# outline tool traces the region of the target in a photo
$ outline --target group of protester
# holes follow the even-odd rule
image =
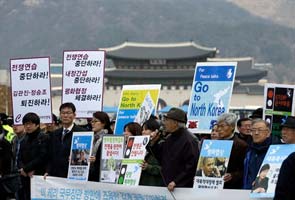
[[[259,107],[250,118],[242,118],[238,120],[236,128],[239,132],[234,132],[236,123],[235,124],[236,118],[235,114],[229,113],[225,113],[220,116],[219,117],[211,132],[211,139],[229,140],[233,140],[233,146],[229,160],[227,172],[224,178],[225,184],[224,188],[239,189],[249,189],[258,193],[267,192],[268,186],[268,179],[266,175],[270,168],[269,163],[261,166],[270,145],[275,144],[295,144],[295,117],[291,116],[287,117],[281,125],[281,135],[279,136],[272,134],[270,124],[264,120],[262,120],[262,114],[263,110]],[[295,161],[295,155],[293,152],[283,163],[280,171],[275,193],[275,199],[295,199],[295,185],[289,183],[294,183],[295,179],[294,173]],[[230,182],[235,184],[228,184]]]
[[[4,194],[7,189],[3,180],[7,177],[16,182],[20,180],[21,184],[13,184],[10,192],[18,199],[30,199],[30,180],[33,175],[51,176],[67,178],[68,172],[72,137],[74,132],[90,131],[85,128],[79,126],[74,123],[76,116],[76,109],[73,103],[63,103],[60,107],[60,125],[57,124],[57,118],[54,118],[54,123],[46,127],[48,132],[41,131],[40,117],[34,113],[28,113],[23,117],[22,125],[13,125],[13,132],[15,136],[11,141],[7,140],[8,131],[3,130],[2,123],[0,131],[1,151],[0,167],[1,179],[0,192]],[[150,135],[150,141],[145,159],[141,165],[143,171],[140,180],[140,185],[165,186],[171,191],[178,187],[192,187],[199,157],[199,153],[202,143],[199,139],[186,128],[187,116],[183,110],[176,108],[171,108],[161,121],[153,116],[141,125],[135,122],[128,123],[124,127],[124,137],[143,135]],[[233,140],[233,145],[227,169],[213,169],[223,175],[225,189],[256,189],[260,192],[267,192],[267,185],[261,188],[255,186],[262,181],[256,177],[270,144],[295,143],[295,117],[289,117],[282,125],[282,138],[272,135],[269,124],[262,119],[262,114],[258,116],[254,113],[251,118],[244,118],[237,120],[236,114],[224,113],[218,117],[217,122],[212,129],[211,139],[226,140]],[[114,133],[111,127],[111,122],[107,113],[98,111],[94,113],[90,123],[94,136],[92,154],[89,158],[90,166],[88,181],[99,181],[102,136]],[[282,165],[280,176],[278,180],[275,199],[289,199],[295,196],[294,184],[290,185],[287,184],[291,176],[293,183],[295,178],[294,171],[295,156],[293,152]],[[203,159],[204,167],[209,160],[212,166],[212,159]],[[11,148],[12,163],[8,162]],[[3,163],[9,163],[6,167]],[[235,132],[236,128],[240,132]]]

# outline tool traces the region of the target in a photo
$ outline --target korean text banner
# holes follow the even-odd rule
[[[233,141],[219,140],[204,140],[200,154],[196,172],[196,175],[194,179],[194,188],[203,189],[223,189],[224,183],[223,178],[227,170],[230,155],[233,143]]]
[[[295,144],[286,144],[282,145],[272,145],[270,146],[264,159],[253,185],[250,195],[251,198],[273,198],[274,196],[276,184],[278,179],[279,173],[282,163],[291,153],[295,151]]]
[[[49,69],[50,63],[49,57],[41,57],[39,58],[10,59],[10,63],[11,85],[11,91],[12,97],[14,124],[22,124],[22,119],[25,114],[29,112],[33,112],[37,114],[40,118],[41,123],[52,123],[52,104],[51,100],[50,79],[50,73]]]
[[[73,134],[71,148],[70,161],[68,173],[68,179],[74,180],[87,181],[88,179],[89,169],[90,165],[89,158],[91,154],[93,139],[93,132],[74,132]]]
[[[151,114],[156,114],[156,108],[158,101],[161,85],[124,85],[122,91],[119,107],[116,120],[115,129],[115,134],[121,135],[124,131],[123,129],[126,124],[130,122],[137,122],[141,125],[149,118]]]
[[[194,78],[192,86],[192,90],[188,110],[188,128],[194,133],[210,133],[212,126],[216,121],[217,117],[223,113],[228,112],[234,81],[236,70],[237,62],[207,62],[205,63],[197,63],[195,71]]]
[[[64,51],[63,60],[63,82],[62,103],[71,102],[75,104],[77,110],[76,115],[80,118],[91,118],[94,112],[102,110],[103,98],[104,73],[105,59],[105,51]]]
[[[120,199],[125,200],[135,200],[139,199],[144,200],[173,200],[177,199],[194,200],[215,200],[225,196],[227,200],[235,200],[239,199],[244,200],[248,200],[250,191],[248,190],[214,190],[210,191],[202,189],[184,188],[176,188],[172,195],[165,187],[137,186],[129,186],[96,182],[88,182],[82,183],[68,180],[63,178],[51,177],[49,176],[45,181],[42,176],[34,176],[31,180],[31,200],[42,200],[57,199],[64,200],[68,199],[75,200],[89,199],[94,200]]]
[[[278,135],[282,134],[279,132],[281,132],[280,125],[285,121],[288,116],[294,116],[295,112],[294,105],[294,85],[276,84],[265,84],[264,93],[264,108],[263,119],[265,119],[270,125],[271,123],[272,134]]]

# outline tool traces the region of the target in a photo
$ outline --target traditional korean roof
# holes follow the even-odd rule
[[[149,79],[160,78],[170,79],[177,78],[191,78],[191,80],[193,80],[194,72],[194,70],[145,70],[141,69],[137,70],[133,69],[131,70],[127,70],[115,69],[117,70],[107,71],[106,73],[106,77],[109,78],[118,78],[122,79],[127,78],[132,78],[130,79],[138,78],[136,79],[145,78]]]
[[[163,70],[159,69],[155,70],[147,69],[114,69],[116,70],[107,71],[105,75],[109,78],[115,78],[119,79],[122,78],[129,79],[127,78],[134,79],[160,79],[158,78],[166,79],[181,78],[185,78],[193,80],[194,73],[194,69],[167,69]],[[263,70],[253,69],[253,60],[250,56],[245,58],[225,58],[207,59],[208,61],[215,62],[213,61],[220,62],[234,62],[232,61],[238,62],[237,67],[236,77],[235,79],[244,83],[254,83],[259,81],[259,80],[267,75],[267,71]]]
[[[244,85],[238,85],[233,88],[233,93],[237,94],[241,94],[258,95],[263,95],[264,93],[264,87],[263,85],[255,84],[246,85],[248,84]]]
[[[256,82],[267,75],[267,71],[265,70],[254,69],[253,66],[254,61],[252,57],[241,57],[237,58],[207,58],[207,61],[210,62],[237,62],[237,69],[236,76],[236,80],[241,80],[244,82]]]
[[[102,48],[102,50],[105,50],[107,58],[111,58],[126,59],[145,60],[150,59],[183,59],[203,57],[214,57],[217,52],[218,52],[217,48],[212,48],[206,47],[199,45],[192,41],[191,42],[175,43],[145,43],[125,42],[117,46],[106,48]]]

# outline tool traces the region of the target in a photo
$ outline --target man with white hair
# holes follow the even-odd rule
[[[233,144],[230,156],[229,161],[227,172],[224,176],[224,188],[227,189],[240,189],[242,188],[243,168],[243,162],[245,155],[247,147],[248,146],[246,142],[238,138],[238,137],[234,132],[237,118],[235,114],[231,113],[224,113],[218,117],[217,122],[217,126],[218,126],[217,130],[219,134],[219,138],[222,140],[232,140]]]

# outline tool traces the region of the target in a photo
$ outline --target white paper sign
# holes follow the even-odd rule
[[[43,176],[34,176],[31,180],[31,200],[67,199],[91,199],[95,200],[104,199],[136,199],[149,200],[153,199],[168,200],[214,200],[226,197],[226,200],[248,200],[250,191],[248,190],[211,190],[188,188],[176,188],[171,195],[166,187],[138,186],[132,187],[123,185],[111,184],[96,182],[87,182],[83,183],[72,181],[68,181],[67,179],[48,176],[46,180],[44,180]]]
[[[78,118],[90,118],[94,112],[102,110],[102,104],[104,80],[105,53],[104,51],[103,51],[65,51],[63,59],[63,85],[62,102],[73,102],[77,109],[76,114]]]
[[[49,68],[50,64],[49,57],[41,57],[39,58],[11,59],[10,62],[11,86],[11,91],[12,97],[14,124],[22,124],[22,119],[25,114],[29,112],[33,112],[37,114],[40,118],[41,123],[52,123],[52,105],[51,101],[50,78],[50,73]]]

